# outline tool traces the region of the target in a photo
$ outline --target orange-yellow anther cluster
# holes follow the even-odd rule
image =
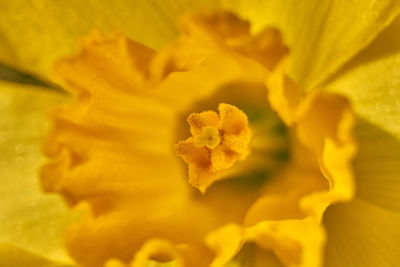
[[[219,115],[213,111],[206,111],[199,113],[194,113],[190,114],[187,120],[189,124],[192,136],[185,140],[181,141],[176,144],[176,151],[188,165],[189,169],[189,182],[203,193],[214,181],[225,178],[227,173],[226,171],[234,165],[237,160],[241,160],[245,158],[249,152],[248,146],[251,138],[251,133],[248,124],[248,119],[245,113],[232,105],[221,103],[218,108]]]

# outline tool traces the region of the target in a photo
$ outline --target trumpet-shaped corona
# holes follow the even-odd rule
[[[275,258],[287,266],[306,267],[320,267],[323,261],[323,250],[326,238],[322,222],[323,215],[329,204],[351,200],[354,193],[351,163],[356,147],[352,135],[354,119],[349,103],[342,97],[319,90],[307,95],[285,72],[285,62],[288,52],[277,29],[267,28],[256,34],[250,33],[250,24],[227,11],[188,14],[182,21],[183,37],[158,52],[118,34],[107,36],[95,33],[83,40],[81,50],[76,54],[58,61],[54,70],[55,81],[76,96],[74,101],[53,111],[54,128],[46,140],[45,151],[50,160],[42,169],[42,183],[44,190],[61,194],[71,206],[78,206],[83,212],[82,220],[68,229],[66,242],[69,252],[82,266],[97,267],[105,264],[123,266],[130,265],[142,267],[149,261],[168,261],[184,267],[222,267],[250,242],[260,250],[272,252]]]

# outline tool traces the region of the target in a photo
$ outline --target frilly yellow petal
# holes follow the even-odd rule
[[[276,255],[286,264],[290,266],[320,266],[323,261],[322,253],[325,242],[324,230],[321,223],[324,212],[328,206],[338,202],[345,202],[353,199],[355,192],[352,164],[356,151],[357,145],[353,136],[353,130],[355,119],[350,104],[344,97],[331,93],[326,92],[321,89],[304,96],[301,88],[288,77],[285,72],[286,61],[281,63],[267,78],[268,96],[271,106],[286,124],[292,127],[292,165],[287,173],[283,172],[279,180],[284,181],[283,176],[288,175],[297,179],[289,180],[291,185],[296,185],[296,190],[287,189],[286,194],[281,191],[285,189],[285,183],[278,183],[278,194],[274,196],[274,191],[265,191],[263,196],[250,208],[246,218],[249,225],[258,223],[267,225],[275,220],[280,220],[276,225],[276,231],[281,231],[293,244],[284,245],[286,241],[273,238],[270,245],[271,249],[281,247],[282,251],[275,251]],[[315,231],[316,242],[307,241],[307,236],[297,235],[285,226],[278,224],[283,220],[292,220],[299,228],[303,227],[311,232]],[[313,185],[304,183],[312,181],[311,177],[315,177]],[[266,232],[273,231],[268,226]],[[272,237],[267,235],[264,240]],[[316,255],[312,260],[311,255]]]
[[[298,127],[299,136],[303,143],[316,153],[321,171],[328,180],[331,188],[330,192],[333,196],[331,202],[351,200],[354,196],[355,192],[354,180],[352,166],[352,161],[355,155],[357,146],[352,132],[355,121],[354,114],[348,101],[344,97],[320,91],[309,96],[304,103],[299,112]]]
[[[349,200],[354,196],[354,184],[351,164],[355,156],[357,145],[352,133],[355,122],[355,116],[348,101],[344,97],[331,93],[325,92],[321,89],[307,95],[303,97],[299,87],[290,80],[285,73],[284,62],[267,78],[268,94],[272,109],[276,110],[281,118],[287,125],[296,127],[296,130],[301,143],[315,153],[320,170],[330,182],[331,188],[336,196],[332,198],[324,196],[325,202],[331,202],[340,199],[344,201]]]

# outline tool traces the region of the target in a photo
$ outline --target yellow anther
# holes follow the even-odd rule
[[[218,108],[219,115],[213,111],[207,111],[199,113],[193,113],[189,115],[188,120],[192,136],[185,140],[178,142],[175,148],[177,152],[189,166],[189,182],[195,187],[204,192],[208,186],[217,180],[225,178],[223,171],[232,167],[236,161],[245,159],[248,154],[248,147],[251,136],[247,116],[240,110],[236,107],[228,104],[221,103]]]
[[[218,129],[212,126],[207,126],[202,128],[202,131],[200,135],[195,136],[194,141],[194,145],[198,147],[202,147],[204,146],[210,149],[213,149],[219,145],[221,141],[220,135]]]

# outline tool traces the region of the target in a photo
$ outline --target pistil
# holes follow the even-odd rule
[[[251,135],[246,114],[233,105],[222,103],[218,106],[219,115],[213,111],[206,111],[199,113],[193,113],[189,115],[188,120],[192,136],[185,140],[178,142],[175,147],[177,152],[188,165],[189,182],[195,187],[204,193],[208,187],[214,182],[226,177],[225,173],[229,169],[239,160],[244,160],[249,153],[249,146]]]

